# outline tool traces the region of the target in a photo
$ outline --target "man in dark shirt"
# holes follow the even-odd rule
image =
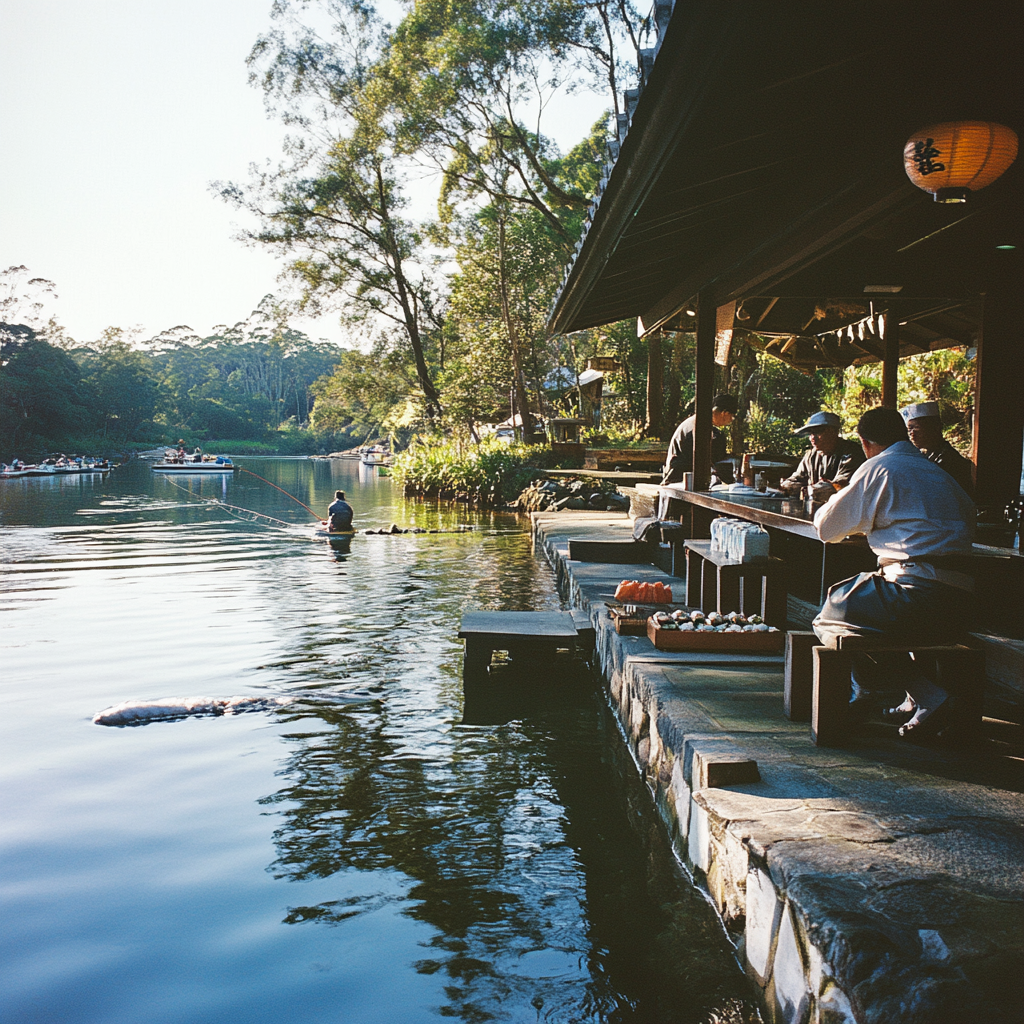
[[[352,529],[353,515],[353,509],[345,499],[345,491],[337,490],[335,494],[335,501],[328,507],[328,532],[344,532]]]
[[[715,397],[712,409],[712,462],[714,471],[722,482],[731,483],[735,479],[732,464],[728,459],[728,444],[725,434],[719,429],[732,423],[738,408],[736,398],[730,395],[723,394]],[[683,421],[677,428],[670,441],[662,480],[663,484],[682,482],[684,473],[693,471],[694,439],[696,416],[692,415]]]
[[[926,455],[928,459],[945,470],[969,496],[973,497],[974,490],[973,477],[973,463],[958,452],[943,436],[938,402],[914,403],[900,410],[906,423],[911,442]]]
[[[798,494],[807,486],[811,486],[814,500],[824,501],[837,491],[848,485],[853,472],[866,460],[861,445],[839,435],[840,419],[836,414],[822,411],[812,415],[804,425],[793,432],[796,436],[809,436],[812,446],[804,455],[795,472],[788,478],[781,482],[780,487],[784,492]]]

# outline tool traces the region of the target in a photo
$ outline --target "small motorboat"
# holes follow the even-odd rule
[[[362,464],[368,466],[386,466],[391,464],[391,454],[389,450],[382,446],[372,446],[362,451],[360,459]]]
[[[339,531],[328,530],[326,521],[321,521],[320,528],[314,530],[313,539],[317,541],[326,541],[334,551],[348,551],[352,540],[356,533],[354,529]]]
[[[5,479],[14,479],[29,476],[31,471],[37,469],[36,465],[27,465],[16,460],[12,465],[0,464],[0,478]]]
[[[187,456],[183,458],[169,456],[160,461],[152,463],[151,467],[152,471],[161,473],[188,474],[224,474],[236,471],[241,468],[234,465],[228,456],[202,456],[200,461],[195,461],[194,456]]]

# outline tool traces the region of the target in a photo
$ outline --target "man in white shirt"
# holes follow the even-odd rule
[[[957,557],[971,551],[976,513],[972,501],[951,476],[921,453],[909,440],[903,417],[894,409],[875,408],[862,415],[857,428],[867,460],[853,473],[848,486],[834,495],[815,515],[814,526],[823,542],[837,542],[852,534],[864,534],[878,559],[878,572],[861,574],[832,587],[813,627],[825,646],[835,647],[838,635],[880,636],[912,639],[922,643],[946,643],[966,627],[973,603],[971,578],[957,570]],[[907,717],[899,735],[919,737],[937,732],[948,712],[946,692],[927,679],[908,655],[859,655],[854,657],[853,706],[868,707],[873,701],[872,694],[898,687],[907,693],[905,701],[890,713]]]

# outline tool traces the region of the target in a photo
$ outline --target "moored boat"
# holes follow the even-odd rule
[[[363,465],[372,466],[383,466],[390,465],[391,459],[391,454],[389,450],[382,446],[373,446],[364,450],[361,454],[360,460]]]
[[[241,469],[232,463],[231,459],[225,456],[207,457],[198,462],[188,459],[171,461],[167,460],[156,462],[151,465],[152,471],[162,473],[191,474],[219,474],[230,473]]]

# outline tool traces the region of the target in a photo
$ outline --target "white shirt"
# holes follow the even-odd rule
[[[914,560],[971,552],[976,514],[973,502],[949,474],[927,458],[909,441],[897,442],[856,468],[848,487],[837,492],[813,517],[818,536],[826,543],[837,542],[852,534],[865,534],[886,579],[893,581],[902,576],[931,579],[966,589],[973,587],[970,576]]]

